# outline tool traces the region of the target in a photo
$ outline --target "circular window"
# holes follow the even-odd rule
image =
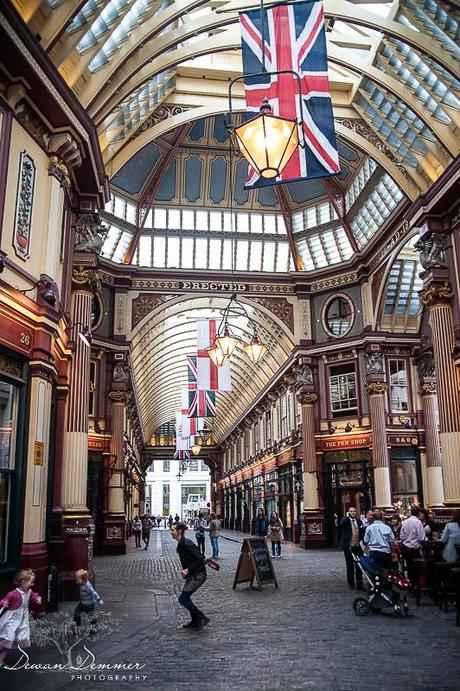
[[[325,307],[324,318],[326,331],[331,335],[335,337],[343,336],[348,333],[352,325],[354,317],[354,312],[353,307],[350,301],[343,297],[339,296],[332,299]]]

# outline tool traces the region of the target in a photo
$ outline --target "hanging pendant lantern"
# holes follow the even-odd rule
[[[221,366],[227,358],[222,352],[220,348],[214,344],[204,350],[208,356],[211,360],[215,366]]]
[[[241,153],[258,175],[264,178],[271,179],[278,177],[299,145],[296,120],[290,120],[273,115],[271,107],[267,99],[264,100],[260,108],[260,114],[233,130]]]
[[[268,350],[268,348],[265,344],[261,342],[259,337],[258,337],[257,333],[254,333],[250,343],[246,344],[243,348],[249,357],[251,361],[255,364],[259,362]]]
[[[214,344],[222,353],[224,357],[229,357],[240,342],[240,339],[232,334],[230,332],[227,325],[225,323],[224,330],[224,334],[216,336]]]
[[[194,435],[194,442],[192,446],[190,448],[191,453],[195,456],[196,456],[200,453],[202,444],[198,444],[198,437]]]

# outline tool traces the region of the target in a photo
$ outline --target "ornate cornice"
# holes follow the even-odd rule
[[[318,397],[316,393],[312,392],[298,391],[296,395],[297,399],[301,406],[308,405],[313,405],[317,401]]]
[[[454,294],[452,290],[450,282],[447,280],[441,283],[431,283],[420,295],[420,303],[425,306],[430,306],[437,302],[449,302]]]
[[[381,394],[385,394],[388,389],[388,385],[384,382],[371,382],[364,385],[364,387],[368,394],[372,395]]]

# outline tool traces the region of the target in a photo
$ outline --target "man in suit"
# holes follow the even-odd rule
[[[362,573],[358,565],[354,562],[352,553],[360,557],[363,553],[360,543],[364,533],[363,523],[357,516],[357,512],[355,507],[350,507],[347,516],[342,519],[339,525],[341,532],[339,543],[339,548],[343,550],[346,564],[347,574],[347,581],[350,589],[355,589],[355,574],[356,576],[356,587],[359,591],[363,589]]]

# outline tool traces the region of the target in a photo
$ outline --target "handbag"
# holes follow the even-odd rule
[[[220,569],[220,564],[216,561],[210,558],[207,558],[205,561],[206,566],[207,566],[216,571],[219,571]]]

